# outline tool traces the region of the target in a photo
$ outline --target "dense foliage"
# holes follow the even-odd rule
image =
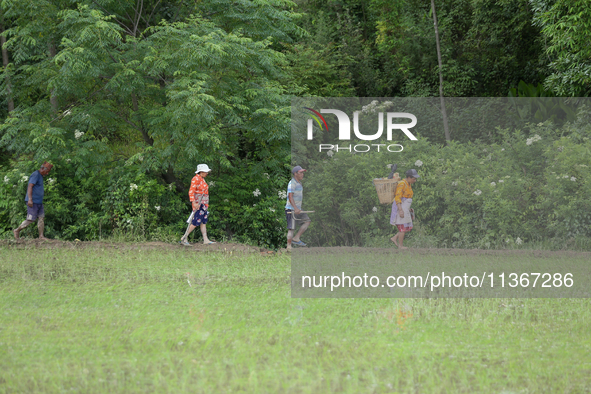
[[[579,111],[580,119],[559,129],[550,122],[529,124],[519,131],[497,130],[503,137],[499,143],[453,143],[446,146],[431,143],[423,139],[413,143],[405,144],[404,154],[358,153],[328,151],[325,159],[310,161],[306,185],[306,209],[315,209],[316,224],[310,227],[308,236],[314,243],[331,245],[382,246],[389,244],[389,238],[397,232],[390,222],[391,205],[380,205],[372,179],[385,177],[390,173],[389,164],[397,163],[401,177],[408,168],[416,168],[421,176],[414,185],[413,207],[417,215],[416,227],[409,237],[415,245],[449,247],[514,247],[526,242],[550,243],[554,247],[590,245],[583,240],[591,238],[591,182],[591,112],[586,108]]]
[[[213,238],[231,238],[271,247],[284,245],[283,195],[290,175],[290,98],[294,96],[344,97],[357,96],[437,96],[439,81],[430,2],[371,0],[239,0],[207,0],[196,2],[177,0],[1,0],[0,26],[3,60],[0,88],[3,100],[0,129],[0,229],[6,238],[24,216],[25,178],[46,159],[56,164],[47,182],[48,237],[91,239],[118,234],[143,238],[175,239],[182,233],[189,210],[187,192],[196,164],[205,162],[212,168],[210,232]],[[542,0],[437,0],[443,62],[444,94],[448,96],[562,95],[585,96],[589,95],[588,10],[584,1]],[[466,149],[477,145],[457,145],[478,140],[493,143],[500,136],[456,134],[447,149]],[[438,150],[444,135],[431,135],[429,149]]]

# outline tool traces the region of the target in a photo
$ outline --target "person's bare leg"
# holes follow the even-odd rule
[[[398,240],[400,233],[399,231],[395,236],[391,237],[390,240],[398,247],[399,247]]]
[[[43,240],[47,240],[46,236],[45,238],[44,235],[44,217],[40,217],[39,216],[37,226],[38,224],[39,239]]]
[[[300,240],[300,236],[305,232],[309,225],[310,225],[311,221],[307,221],[303,223],[296,234],[293,238],[293,241],[299,242]]]
[[[200,228],[203,238],[203,243],[205,244],[207,244],[214,243],[208,239],[207,235],[206,224],[202,223],[200,226]]]
[[[398,245],[400,249],[406,249],[408,248],[403,246],[403,241],[405,236],[405,232],[400,232],[399,235],[398,239],[399,241],[399,245]]]
[[[188,237],[192,231],[197,227],[189,223],[189,225],[185,233],[182,237],[181,240],[181,242],[187,241],[188,243]]]
[[[29,220],[24,220],[19,227],[13,230],[13,233],[16,240],[20,239],[20,231],[22,230],[34,222]]]

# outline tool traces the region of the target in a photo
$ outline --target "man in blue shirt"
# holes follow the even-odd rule
[[[27,204],[27,217],[18,228],[13,230],[15,239],[19,239],[19,232],[37,220],[38,222],[39,239],[46,240],[44,236],[44,213],[43,200],[44,194],[43,177],[48,175],[53,166],[53,165],[47,162],[44,162],[40,169],[32,173],[29,180],[25,201]]]
[[[303,190],[302,181],[306,170],[299,166],[295,166],[292,170],[292,178],[288,185],[287,200],[285,208],[286,214],[288,232],[287,237],[287,249],[291,251],[292,244],[300,246],[307,246],[304,242],[300,240],[300,236],[304,233],[310,224],[311,221],[307,213],[302,213],[301,211],[303,196]],[[294,237],[293,235],[296,225],[296,220],[301,222],[300,228]]]

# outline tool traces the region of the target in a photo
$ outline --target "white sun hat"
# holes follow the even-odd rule
[[[195,173],[203,172],[207,172],[207,173],[211,171],[207,164],[199,164]]]

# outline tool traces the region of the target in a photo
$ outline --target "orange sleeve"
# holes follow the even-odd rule
[[[394,199],[397,205],[398,204],[402,202],[401,200],[403,196],[406,183],[407,182],[401,181],[399,182],[398,182],[395,193],[395,197]]]

